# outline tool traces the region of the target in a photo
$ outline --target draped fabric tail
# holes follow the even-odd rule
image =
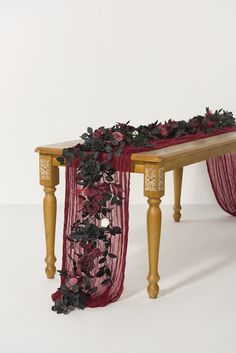
[[[232,215],[236,217],[236,153],[229,153],[224,155],[207,160],[207,167],[212,187],[217,201],[223,210]]]
[[[121,184],[124,196],[122,207],[112,207],[111,217],[113,225],[120,227],[122,230],[122,234],[113,235],[111,241],[111,247],[109,250],[113,257],[108,257],[108,266],[111,270],[111,284],[104,286],[101,285],[101,278],[94,277],[92,285],[98,288],[97,292],[91,295],[86,304],[87,307],[95,307],[104,306],[119,299],[123,291],[126,260],[128,234],[129,216],[129,202],[130,180],[130,172],[126,172],[116,171],[114,178],[117,184]],[[71,228],[78,218],[78,214],[82,206],[80,197],[83,193],[82,187],[76,183],[76,167],[70,166],[66,166],[66,191],[65,198],[64,221],[63,248],[62,270],[70,272],[72,269],[73,264],[71,259],[77,260],[76,253],[79,253],[81,250],[79,246],[71,246],[71,242],[67,239],[71,232]],[[99,264],[95,259],[95,266],[92,272],[94,276],[98,272]],[[100,246],[101,251],[105,250],[101,241]],[[57,292],[52,295],[53,300],[57,296]]]

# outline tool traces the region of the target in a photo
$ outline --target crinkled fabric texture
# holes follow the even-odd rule
[[[147,147],[137,148],[130,146],[126,146],[120,157],[115,157],[113,161],[114,168],[116,169],[115,180],[122,185],[125,197],[122,207],[114,207],[112,211],[114,223],[122,229],[122,234],[112,238],[112,246],[111,250],[117,257],[109,260],[109,264],[112,274],[112,284],[107,286],[100,286],[100,278],[94,278],[93,285],[98,287],[97,293],[92,294],[85,306],[92,307],[104,306],[119,299],[123,291],[125,270],[128,235],[129,221],[129,200],[130,182],[131,160],[131,154],[165,147],[207,137],[227,132],[234,131],[236,128],[229,128],[209,134],[202,133],[194,135],[189,135],[176,138],[153,141],[153,147]],[[217,200],[222,208],[227,212],[235,216],[236,214],[236,159],[235,154],[229,154],[224,156],[215,158],[207,161],[208,171],[210,176],[213,189]],[[78,248],[69,248],[70,243],[67,238],[70,233],[72,225],[76,222],[81,203],[79,195],[83,195],[83,188],[76,183],[76,166],[66,166],[66,185],[65,200],[64,221],[63,252],[62,269],[71,271],[71,260],[68,256],[68,253],[72,258],[76,259],[74,252],[81,250]],[[95,263],[94,274],[98,269],[98,263]],[[53,297],[55,300],[56,292]]]
[[[214,158],[207,160],[207,167],[210,178],[211,184],[217,201],[223,210],[232,215],[236,217],[236,153],[230,153]]]

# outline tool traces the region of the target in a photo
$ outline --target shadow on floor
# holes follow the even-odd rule
[[[162,236],[159,261],[159,272],[161,279],[171,279],[173,276],[173,285],[167,288],[163,288],[160,280],[160,290],[159,297],[164,296],[193,283],[201,280],[211,275],[236,261],[236,236],[235,232],[236,218],[227,215],[219,216],[210,214],[203,217],[196,215],[197,220],[189,219],[176,224],[170,220],[163,224],[162,231]],[[129,239],[129,248],[135,247],[136,251],[127,256],[127,266],[125,288],[121,300],[126,299],[144,290],[147,285],[146,279],[148,267],[146,237],[144,227],[135,227],[131,231],[136,236]]]

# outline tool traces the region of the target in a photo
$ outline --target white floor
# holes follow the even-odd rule
[[[218,206],[184,206],[182,212],[182,221],[178,225],[172,221],[172,209],[168,206],[163,206],[163,221],[159,271],[161,276],[159,297],[156,301],[148,299],[146,291],[147,257],[145,214],[145,208],[136,206],[130,208],[130,228],[125,287],[124,293],[119,301],[106,307],[72,312],[69,316],[58,315],[50,310],[52,304],[50,296],[59,284],[58,276],[53,280],[46,280],[44,273],[44,246],[42,212],[40,206],[0,206],[1,243],[0,258],[1,272],[0,303],[0,351],[4,353],[65,353],[69,352],[90,353],[94,352],[109,353],[135,352],[146,353],[158,352],[163,353],[236,353],[236,218],[227,215]],[[57,236],[57,246],[58,267],[60,264],[61,246],[62,210],[59,208]]]

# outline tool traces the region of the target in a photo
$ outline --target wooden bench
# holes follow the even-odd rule
[[[147,224],[148,246],[149,263],[148,284],[147,290],[150,298],[156,298],[159,291],[158,281],[159,281],[158,267],[159,249],[161,229],[161,212],[160,205],[162,196],[165,194],[165,173],[169,171],[173,170],[174,182],[174,211],[173,216],[175,222],[179,222],[181,217],[181,205],[180,203],[183,167],[192,164],[209,159],[213,157],[236,151],[236,131],[205,138],[147,152],[136,153],[131,155],[132,167],[132,172],[137,173],[143,173],[144,177],[144,194],[148,199]],[[46,244],[46,274],[48,278],[53,278],[55,274],[56,269],[55,265],[56,259],[54,251],[56,216],[56,210],[57,204],[55,194],[55,186],[59,184],[59,169],[60,165],[56,158],[61,156],[63,148],[71,147],[82,141],[80,140],[66,142],[37,147],[35,151],[39,153],[40,177],[40,183],[44,188],[45,195],[43,203]]]

